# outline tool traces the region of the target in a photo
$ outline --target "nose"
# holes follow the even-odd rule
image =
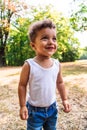
[[[54,44],[54,43],[53,39],[49,39],[48,43],[49,45]]]

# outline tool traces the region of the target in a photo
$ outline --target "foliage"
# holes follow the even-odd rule
[[[6,47],[6,62],[7,64],[13,66],[11,65],[15,66],[14,65],[16,66],[21,65],[24,63],[25,58],[32,57],[33,53],[32,55],[31,49],[29,45],[29,40],[27,35],[29,20],[27,19],[19,18],[17,19],[15,25],[16,23],[16,29],[11,30],[9,40],[8,38],[8,43]]]
[[[76,4],[78,2],[76,11],[73,10],[73,12],[70,19],[71,25],[74,30],[78,31],[82,31],[87,30],[87,1],[85,0],[83,0],[79,1],[75,0],[74,4]]]
[[[61,60],[59,61],[64,61],[62,62],[67,61],[76,61],[74,60],[78,59],[79,55],[79,44],[78,39],[74,37],[74,33],[71,28],[69,24],[69,19],[67,19],[63,17],[60,15],[59,20],[58,19],[56,24],[57,26],[57,30],[58,44],[58,52],[56,53],[55,54],[56,59],[57,57]]]
[[[72,29],[71,29],[69,24],[69,20],[63,17],[62,14],[61,14],[52,9],[51,6],[52,5],[41,8],[43,7],[37,7],[39,8],[32,7],[29,13],[29,17],[27,18],[24,17],[16,19],[17,20],[13,23],[12,24],[12,28],[10,32],[10,35],[7,46],[6,47],[6,63],[9,65],[22,65],[24,61],[25,60],[34,56],[35,54],[31,48],[28,44],[29,44],[29,40],[27,35],[30,24],[36,21],[41,20],[47,18],[49,18],[53,20],[56,25],[57,29],[57,35],[58,45],[58,49],[56,53],[55,53],[53,57],[58,58],[59,58],[60,61],[73,61],[78,58],[79,52],[78,54],[79,43],[78,41],[74,36]]]
[[[79,60],[80,59],[87,59],[87,47],[85,47],[82,49],[81,49],[80,53],[81,52]]]
[[[23,2],[19,2],[18,0],[13,1],[15,0],[0,0],[0,66],[6,65],[5,50],[7,42],[7,41],[9,34],[10,29],[11,21],[14,17],[14,20],[19,14],[21,11],[21,10],[26,9],[26,7],[24,3]]]
[[[1,0],[0,3],[0,64],[4,65],[5,63],[5,54],[4,49],[5,51],[6,42],[8,37],[10,24],[10,21],[14,11],[16,11],[12,8],[14,7],[11,7],[9,1],[7,5],[7,2]]]

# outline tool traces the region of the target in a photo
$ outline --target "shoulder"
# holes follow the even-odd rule
[[[25,61],[22,67],[22,72],[27,73],[29,72],[30,68],[30,66],[28,62],[26,61]]]
[[[25,64],[26,63],[29,65],[31,65],[33,61],[33,58],[32,58],[25,60]]]
[[[60,64],[59,60],[57,59],[52,58],[54,59],[51,60],[55,61],[53,62],[59,66]]]
[[[61,64],[59,60],[57,59],[53,59],[54,62],[59,69],[59,73],[61,70]]]
[[[22,67],[22,69],[20,75],[20,84],[26,86],[29,76],[30,72],[30,68],[28,63],[26,62],[25,62]]]

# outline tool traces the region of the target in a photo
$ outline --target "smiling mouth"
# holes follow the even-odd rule
[[[56,47],[46,47],[46,49],[53,50],[51,49],[56,49]]]

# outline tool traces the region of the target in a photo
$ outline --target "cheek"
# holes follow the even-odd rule
[[[42,51],[43,50],[43,46],[41,45],[37,45],[36,48],[37,51]]]
[[[58,49],[58,45],[57,44],[56,49]]]
[[[43,48],[45,46],[42,44],[40,44],[36,47],[39,48]]]
[[[56,48],[58,48],[58,44],[56,42]]]

